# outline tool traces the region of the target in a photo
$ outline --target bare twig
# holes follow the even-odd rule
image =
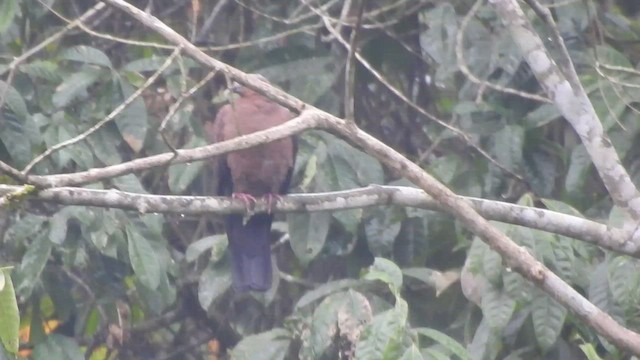
[[[196,38],[196,43],[202,41],[209,32],[215,20],[223,8],[228,2],[228,0],[219,0],[216,4],[207,18],[203,23],[200,29]]]
[[[156,167],[184,163],[206,159],[235,150],[240,150],[286,137],[310,128],[321,127],[323,119],[315,115],[317,112],[309,110],[305,115],[273,128],[253,133],[226,141],[191,149],[176,149],[177,154],[172,152],[155,155],[101,168],[96,168],[74,173],[43,176],[31,175],[27,178],[27,182],[40,188],[44,188],[79,185],[91,183],[110,178],[124,175]]]
[[[208,73],[205,77],[188,91],[184,93],[171,105],[160,126],[158,131],[159,131],[166,145],[175,153],[175,149],[169,142],[166,136],[165,131],[166,126],[168,122],[175,114],[180,107],[183,102],[190,97],[216,75],[217,72],[213,71]]]
[[[178,46],[170,56],[165,61],[152,76],[150,76],[144,84],[132,94],[122,103],[103,119],[79,135],[70,139],[57,144],[49,148],[44,152],[35,158],[21,171],[26,177],[35,165],[44,159],[63,148],[74,144],[84,140],[89,136],[106,124],[114,119],[125,109],[139,97],[145,89],[149,87],[172,63],[175,58],[180,54],[180,46]]]
[[[53,35],[49,37],[23,54],[16,58],[2,71],[0,71],[0,76],[4,75],[5,72],[19,66],[24,61],[44,48],[53,42],[59,39],[70,30],[76,27],[84,21],[92,16],[105,7],[105,3],[99,2],[75,20]]]
[[[380,82],[399,98],[413,109],[445,128],[449,130],[464,141],[468,145],[477,151],[481,155],[505,173],[514,178],[523,181],[523,177],[511,170],[505,167],[484,150],[474,143],[468,134],[430,113],[425,110],[410,99],[385,79],[383,75],[372,66],[358,51],[353,51],[354,55],[365,68]],[[345,39],[338,33],[334,29],[328,18],[318,11],[318,15],[321,16],[327,29],[345,48],[349,49],[349,45]],[[308,0],[300,0],[306,3]]]
[[[476,75],[471,72],[466,62],[463,45],[464,43],[464,36],[469,23],[482,4],[484,0],[477,0],[465,16],[462,21],[456,37],[456,45],[455,49],[458,66],[462,73],[471,81],[481,86],[481,89],[488,88],[501,92],[514,95],[533,100],[546,103],[551,103],[550,99],[546,97],[521,91],[514,89],[501,86],[488,81],[479,79]]]
[[[351,33],[349,50],[346,62],[345,75],[345,98],[344,100],[345,118],[353,122],[355,118],[355,103],[354,99],[355,95],[355,83],[356,65],[355,52],[357,49],[357,45],[358,35],[361,29],[360,27],[362,19],[362,16],[365,4],[365,0],[359,0],[357,7],[358,16],[355,28],[353,29]],[[345,3],[343,18],[349,14],[349,9],[347,9],[347,3]],[[337,34],[341,32],[336,29]]]

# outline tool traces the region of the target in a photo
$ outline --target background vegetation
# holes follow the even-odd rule
[[[623,354],[542,292],[503,265],[500,256],[443,212],[390,206],[283,216],[274,226],[274,250],[281,273],[273,289],[265,294],[238,295],[231,290],[227,254],[219,217],[143,214],[117,209],[18,201],[0,208],[0,266],[13,266],[12,277],[21,317],[22,355],[40,359],[122,358],[135,359],[191,359],[232,357],[239,359],[322,358],[403,358],[544,359],[624,358]],[[468,0],[448,1],[348,1],[154,1],[132,1],[220,60],[248,72],[259,73],[303,101],[341,117],[353,115],[357,125],[417,163],[458,194],[535,206],[594,219],[615,226],[622,221],[577,135],[545,97],[515,44],[491,7]],[[202,121],[213,118],[224,101],[225,77],[217,76],[184,102],[160,132],[161,123],[176,100],[208,74],[192,60],[178,54],[159,36],[116,8],[104,7],[74,28],[64,28],[95,5],[86,1],[5,0],[0,3],[0,160],[21,170],[46,149],[76,136],[103,119],[161,68],[158,78],[115,119],[83,141],[59,151],[32,167],[33,174],[71,173],[159,153],[204,145]],[[640,169],[638,148],[640,28],[638,1],[545,1],[540,1],[552,11],[581,79],[617,152],[636,183]],[[586,297],[627,327],[638,330],[640,263],[634,258],[598,248],[580,240],[518,226],[495,224]],[[300,137],[293,192],[314,193],[357,188],[372,184],[411,185],[371,157],[326,132],[308,131]],[[87,187],[154,194],[212,195],[206,162],[194,162],[113,178]],[[530,8],[526,13],[544,40],[549,30]],[[461,131],[456,133],[435,122],[433,116]],[[362,59],[356,62],[348,48],[357,48]],[[28,52],[60,33],[35,53]],[[0,183],[15,183],[5,174]],[[0,350],[0,359],[14,356]],[[558,45],[547,43],[553,54]]]

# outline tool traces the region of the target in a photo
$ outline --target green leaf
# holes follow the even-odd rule
[[[592,303],[600,308],[604,311],[610,314],[615,318],[620,312],[619,308],[612,297],[609,286],[608,275],[608,266],[607,262],[601,262],[591,273],[590,282],[588,290],[588,298]]]
[[[555,343],[559,336],[564,324],[565,319],[567,314],[567,310],[548,295],[539,293],[534,299],[532,303],[532,312],[531,314],[536,338],[541,348],[545,351],[550,349]]]
[[[102,162],[107,165],[114,165],[122,162],[122,158],[117,148],[121,143],[122,140],[116,130],[112,128],[106,127],[88,137],[87,142],[93,150],[92,153]]]
[[[42,231],[30,245],[27,250],[22,259],[22,262],[16,270],[16,291],[22,296],[28,297],[36,283],[38,281],[43,270],[51,253],[52,245],[48,238],[48,233]]]
[[[315,57],[298,59],[290,61],[279,62],[275,65],[268,67],[259,69],[255,71],[263,75],[275,83],[290,82],[290,93],[294,93],[301,100],[314,105],[318,99],[330,89],[333,84],[335,79],[335,75],[326,71],[326,67],[334,61],[332,56],[313,56]]]
[[[0,340],[7,351],[14,354],[17,353],[19,345],[19,336],[20,316],[15,293],[9,270],[5,268],[6,269],[0,269],[0,276],[3,280],[3,285],[0,291]]]
[[[170,167],[168,173],[168,185],[172,194],[182,194],[198,176],[206,163],[203,161],[196,161],[198,162],[177,164]],[[189,149],[204,145],[206,143],[200,138],[195,138],[182,148]]]
[[[154,55],[154,56],[146,58],[139,59],[132,61],[124,66],[121,70],[128,71],[137,72],[154,71],[158,70],[166,60],[168,57],[164,56],[159,57]]]
[[[20,93],[12,86],[1,80],[0,81],[0,93],[4,94],[5,100],[5,104],[16,116],[19,120],[24,120],[30,116],[26,103],[24,99]]]
[[[403,355],[398,359],[400,360],[422,360],[424,359],[418,348],[417,348],[415,344],[412,344],[410,348],[405,351]]]
[[[482,272],[487,279],[493,284],[498,284],[501,278],[501,275],[503,271],[502,260],[501,256],[494,250],[488,247],[484,253],[483,252]]]
[[[222,258],[227,247],[228,241],[226,235],[216,234],[218,235],[213,235],[202,238],[190,244],[185,253],[185,260],[188,262],[193,262],[198,258],[206,251],[212,249],[212,261],[216,262]]]
[[[367,154],[353,148],[343,141],[329,134],[319,133],[315,153],[318,163],[322,164],[316,175],[316,183],[320,186],[317,190],[341,190],[350,189],[371,184],[378,184],[384,182],[384,175],[382,167],[378,161]]]
[[[588,360],[604,360],[603,358],[598,355],[598,351],[596,348],[597,344],[593,344],[589,343],[590,344],[583,344],[579,345],[580,348],[585,355]]]
[[[36,346],[33,351],[32,358],[34,360],[84,360],[84,354],[76,342],[71,338],[57,334],[52,334],[48,336],[46,341],[37,345]]]
[[[134,272],[141,283],[153,290],[157,288],[161,279],[161,267],[153,249],[148,240],[139,233],[137,229],[127,225],[126,230],[128,245],[128,250],[130,262]]]
[[[31,214],[27,214],[27,215],[18,220],[10,227],[8,232],[7,239],[11,239],[16,242],[21,242],[25,241],[30,238],[35,236],[41,231],[42,225],[46,222],[47,218],[43,216]]]
[[[524,129],[520,126],[512,125],[508,125],[504,127],[493,136],[493,145],[492,154],[499,163],[508,169],[517,170],[522,166],[524,141]]]
[[[430,173],[444,183],[447,184],[451,183],[455,178],[456,172],[461,162],[460,156],[453,154],[451,155],[443,156],[439,157],[431,162],[428,167]]]
[[[104,71],[98,68],[88,67],[80,71],[75,73],[63,80],[61,84],[57,86],[52,98],[53,105],[59,108],[65,107],[77,98],[84,98],[88,97],[87,88],[96,82],[103,73]]]
[[[323,284],[312,290],[307,292],[300,298],[295,306],[295,310],[299,310],[304,307],[309,305],[318,300],[344,289],[353,287],[361,283],[361,281],[352,279],[343,279],[339,280],[333,281]]]
[[[106,54],[100,50],[96,48],[83,45],[73,47],[69,48],[62,52],[59,56],[61,60],[70,60],[82,62],[84,63],[98,65],[110,68],[113,68],[110,60]]]
[[[450,360],[450,356],[443,354],[437,346],[427,348],[423,350],[423,354],[426,358],[436,360]]]
[[[406,325],[408,309],[407,304],[402,298],[396,297],[396,303],[394,308],[376,315],[371,322],[366,328],[360,340],[356,345],[355,355],[359,359],[396,359],[401,356],[403,338],[406,332]]]
[[[423,267],[416,267],[414,268],[406,268],[402,269],[403,276],[413,278],[419,280],[435,290],[437,296],[454,284],[458,282],[460,278],[460,272],[452,270],[443,272]]]
[[[0,33],[4,33],[9,27],[12,23],[15,16],[18,10],[18,5],[17,0],[3,0],[0,4]]]
[[[142,194],[146,194],[147,192],[142,185],[139,179],[133,174],[126,175],[120,176],[112,179],[112,181],[116,187],[120,190],[130,192]]]
[[[160,282],[156,289],[151,289],[142,283],[137,284],[136,289],[142,301],[152,314],[160,315],[167,307],[175,302],[176,298],[176,290],[175,285],[170,284],[166,272],[161,273]]]
[[[142,149],[148,128],[146,107],[143,100],[139,97],[138,97],[122,111],[116,119],[115,122],[124,140],[134,152],[138,152]],[[126,81],[119,77],[117,77],[123,95],[123,99],[127,99],[130,95],[134,93],[134,89]]]
[[[579,217],[584,218],[584,216],[576,209],[570,205],[560,201],[552,199],[543,198],[539,200],[550,210],[562,213]]]
[[[202,161],[191,163],[184,163],[171,166],[169,170],[168,183],[169,189],[172,194],[180,194],[184,193],[194,180],[197,178],[205,164],[206,163]]]
[[[58,63],[50,61],[42,60],[35,60],[30,63],[25,64],[20,67],[20,71],[31,76],[31,77],[38,78],[46,80],[53,82],[57,82],[62,79],[62,75],[58,66]]]
[[[512,271],[505,271],[502,275],[502,280],[504,288],[508,295],[513,298],[519,300],[524,300],[526,301],[532,298],[532,288],[531,284],[524,279],[521,275],[516,272]]]
[[[640,278],[638,261],[626,256],[616,256],[609,261],[608,270],[609,287],[616,302],[629,311],[633,312],[638,307],[640,299]]]
[[[337,312],[338,328],[341,339],[351,344],[355,344],[361,336],[364,326],[372,321],[372,310],[371,305],[366,297],[360,293],[351,289],[348,292],[344,302]]]
[[[276,328],[262,333],[248,336],[242,339],[231,352],[231,358],[237,360],[270,360],[287,359],[288,351],[292,336],[290,332],[281,328]]]
[[[49,222],[49,240],[54,244],[58,245],[62,244],[66,237],[67,233],[67,226],[68,216],[66,212],[62,211],[58,211],[57,213],[52,216]]]
[[[318,305],[313,314],[310,331],[308,337],[304,337],[300,357],[303,358],[321,358],[325,357],[332,358],[337,355],[337,350],[333,341],[338,333],[338,312],[349,298],[348,292],[342,292],[328,296]]]
[[[529,129],[540,127],[545,125],[554,120],[559,119],[561,115],[556,105],[548,104],[543,104],[537,108],[533,111],[529,112],[524,119],[524,126]]]
[[[22,122],[11,115],[5,113],[2,120],[0,123],[0,140],[6,149],[14,165],[21,167],[27,164],[30,160],[32,156],[32,151],[30,142],[27,136],[23,131]]]
[[[436,342],[441,345],[459,358],[465,360],[470,360],[471,356],[465,347],[457,341],[449,336],[439,331],[433,329],[427,328],[417,328],[413,330],[422,335],[428,337]]]
[[[200,304],[204,309],[208,309],[212,303],[227,291],[232,284],[231,275],[228,267],[221,267],[217,266],[212,261],[202,273],[199,280],[198,293],[198,297]]]
[[[403,279],[402,276],[402,272],[398,266],[393,262],[387,259],[376,257],[374,263],[368,270],[368,271],[363,278],[367,280],[379,280],[389,285],[390,288],[394,293],[401,288]]]
[[[365,232],[367,239],[367,243],[371,252],[375,256],[387,256],[391,255],[394,243],[401,229],[401,223],[394,212],[391,208],[380,209],[373,210],[373,215],[365,223]]]
[[[516,302],[505,292],[490,288],[488,288],[483,297],[481,306],[484,316],[488,321],[492,328],[499,330],[504,328],[510,320],[515,310]]]
[[[592,163],[591,159],[583,145],[577,145],[571,153],[571,157],[565,180],[565,188],[567,192],[576,196],[583,196],[585,183],[587,180],[587,175],[591,167]]]
[[[295,213],[287,215],[287,221],[289,225],[290,241],[292,249],[301,263],[307,264],[317,256],[324,246],[329,229],[331,217],[331,213],[327,212],[313,212],[311,213]]]
[[[490,326],[487,318],[486,317],[481,320],[479,325],[476,329],[471,343],[467,347],[469,354],[473,354],[473,359],[498,359],[498,355],[501,349],[504,345],[502,341],[501,331],[497,331]]]
[[[557,158],[549,154],[548,149],[544,148],[539,151],[530,150],[526,153],[524,166],[526,178],[534,193],[544,196],[550,196],[556,187],[556,179],[558,176],[557,165]]]

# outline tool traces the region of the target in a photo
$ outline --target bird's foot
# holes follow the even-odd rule
[[[277,194],[269,193],[263,196],[266,200],[267,204],[267,213],[270,214],[274,209],[274,208],[278,201],[282,201],[283,197]]]
[[[255,197],[249,194],[245,193],[233,193],[232,196],[233,199],[237,199],[242,201],[245,205],[247,212],[251,212],[255,206],[257,201]]]

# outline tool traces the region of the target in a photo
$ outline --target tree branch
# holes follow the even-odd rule
[[[26,179],[28,183],[42,188],[73,186],[91,183],[156,167],[171,165],[207,159],[211,157],[233,151],[247,148],[266,143],[293,135],[304,130],[316,127],[324,127],[322,118],[317,110],[309,109],[296,118],[281,125],[265,130],[253,133],[215,144],[189,149],[180,149],[175,152],[169,152],[138,159],[110,166],[73,173],[42,176],[31,175]]]
[[[542,13],[546,22],[551,26],[554,38],[562,49],[560,60],[566,74],[561,71],[549,54],[539,36],[532,27],[516,0],[493,0],[492,4],[513,36],[514,41],[519,46],[537,79],[561,113],[571,125],[579,136],[615,204],[623,209],[633,219],[624,225],[634,231],[640,221],[640,194],[630,178],[609,138],[604,132],[602,125],[579,79],[562,39],[548,10],[531,0],[527,1],[538,11]]]
[[[29,194],[28,198],[32,200],[50,202],[62,205],[91,206],[129,210],[146,213],[186,214],[184,215],[247,213],[246,205],[243,201],[227,197],[158,195],[131,193],[113,189],[107,190],[100,190],[70,187],[43,189],[36,193]],[[580,217],[543,209],[538,209],[509,203],[469,197],[461,197],[469,202],[472,207],[486,219],[528,227],[569,237],[634,257],[640,257],[639,249],[633,243],[626,241],[628,234],[620,229],[612,229],[601,223]],[[258,212],[270,211],[287,213],[292,212],[336,211],[377,206],[397,206],[419,208],[427,210],[443,211],[443,207],[424,191],[412,187],[372,185],[364,188],[322,193],[304,194],[289,194],[270,206],[264,199],[258,199],[255,206],[251,211]],[[24,186],[0,185],[0,199],[7,194],[13,194],[21,190]]]
[[[209,57],[184,38],[172,30],[156,18],[136,8],[122,0],[104,0],[109,4],[122,10],[175,44],[183,46],[185,52],[205,66],[221,71],[240,83],[297,112],[305,108],[313,108],[312,112],[318,123],[328,126],[331,130],[372,155],[388,167],[403,175],[438,201],[446,211],[452,214],[465,226],[480,237],[502,256],[507,266],[516,271],[542,289],[605,337],[618,346],[640,356],[640,335],[620,325],[610,316],[594,305],[533,257],[526,249],[519,246],[494,227],[474,210],[469,202],[459,197],[424,171],[418,166],[378,140],[354,126],[347,126],[347,122],[305,104],[298,99],[266,83],[257,80],[228,65]],[[571,88],[567,86],[560,86],[550,96],[558,103],[570,97]],[[581,102],[570,102],[571,106],[563,108],[563,113],[574,111],[584,115],[580,108]],[[626,201],[635,198],[636,190],[632,187],[633,197],[626,193],[621,199]],[[507,6],[507,1],[494,0],[495,7]],[[522,31],[520,21],[514,31]],[[577,129],[578,133],[583,133],[587,128]],[[518,7],[513,0],[510,7]],[[526,50],[527,56],[532,56]],[[585,96],[582,100],[588,101]]]

